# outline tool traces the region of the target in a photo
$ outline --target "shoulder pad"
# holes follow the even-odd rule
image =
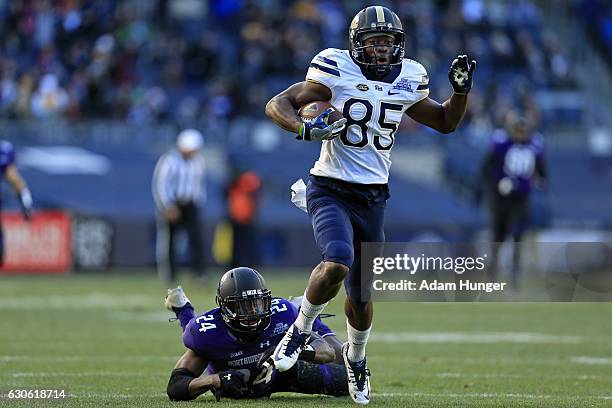
[[[417,61],[408,58],[404,58],[404,62],[412,66],[417,70],[425,74],[427,73],[426,69],[425,68],[422,64]]]

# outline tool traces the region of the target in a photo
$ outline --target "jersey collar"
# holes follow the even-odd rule
[[[364,67],[354,61],[357,64],[365,78],[371,81],[375,81],[388,83],[392,83],[396,80],[400,73],[402,68],[402,64],[397,65],[393,66],[389,73],[382,77],[377,76],[372,73]]]

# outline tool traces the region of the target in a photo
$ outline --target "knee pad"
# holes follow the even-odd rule
[[[353,263],[354,259],[354,250],[352,245],[344,241],[338,240],[333,240],[328,243],[325,247],[325,261],[330,261],[342,264],[350,268]]]

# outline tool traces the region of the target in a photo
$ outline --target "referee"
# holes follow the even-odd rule
[[[195,275],[204,282],[206,278],[204,267],[204,249],[199,212],[199,205],[205,201],[205,163],[200,151],[203,145],[203,139],[201,133],[194,129],[185,129],[178,135],[176,149],[171,150],[162,156],[158,161],[154,171],[152,186],[153,194],[157,209],[157,231],[156,254],[158,273],[160,278],[167,283],[172,283],[176,275],[176,266],[174,244],[177,230],[182,227],[186,230],[189,238],[191,261]]]

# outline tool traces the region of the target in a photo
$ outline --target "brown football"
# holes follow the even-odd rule
[[[327,123],[330,124],[342,118],[343,116],[330,102],[326,101],[315,101],[307,104],[303,106],[299,109],[298,114],[303,120],[307,121],[311,120],[315,118],[329,108],[333,108],[333,112],[330,115]]]

